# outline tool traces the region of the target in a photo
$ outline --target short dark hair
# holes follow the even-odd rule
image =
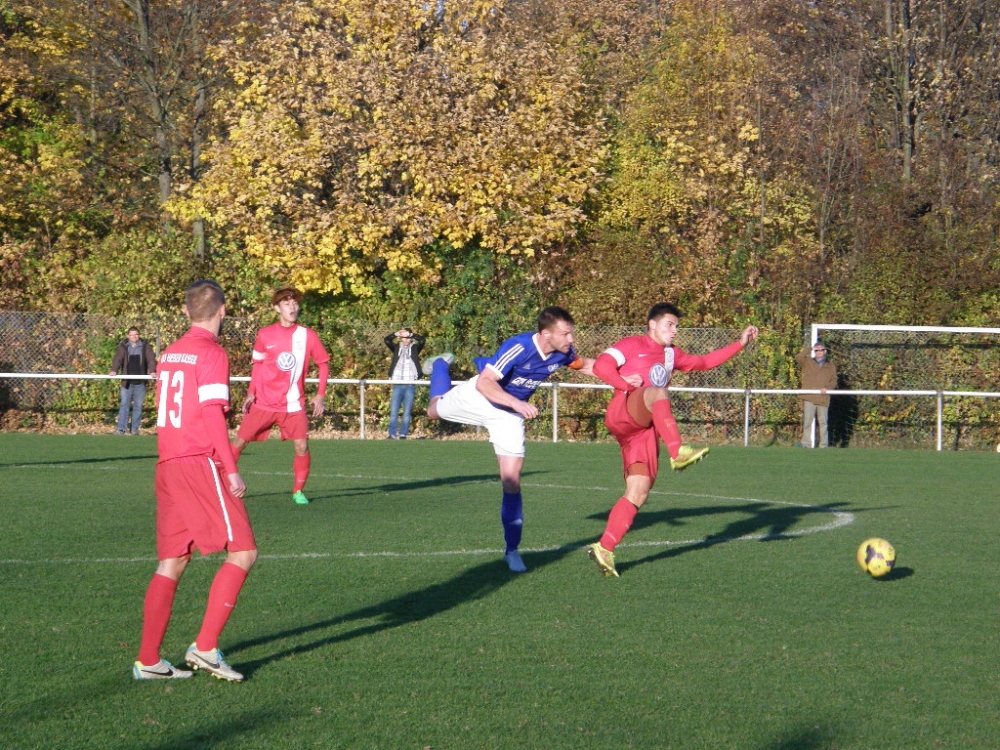
[[[192,322],[202,322],[210,319],[225,303],[225,295],[220,285],[212,280],[198,280],[188,288],[185,295],[185,305]]]
[[[660,302],[651,307],[647,316],[647,322],[658,320],[667,314],[671,314],[680,319],[682,315],[678,307],[672,303],[664,302]]]
[[[128,329],[127,334],[131,334],[131,332],[135,331],[138,335],[140,332],[139,327],[133,326]]]
[[[540,311],[538,315],[537,322],[539,332],[552,328],[557,322],[562,321],[575,326],[575,321],[570,313],[562,307],[554,306],[549,306]]]
[[[287,286],[281,288],[274,292],[272,299],[272,305],[277,305],[281,302],[287,299],[292,299],[301,304],[303,297],[302,293],[296,288],[291,286]]]

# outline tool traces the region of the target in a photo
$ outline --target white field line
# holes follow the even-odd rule
[[[852,513],[815,505],[751,498],[662,491],[653,490],[650,495],[682,497],[738,503],[755,503],[803,508],[819,513],[828,514],[833,518],[827,523],[777,535],[761,533],[730,538],[714,537],[707,539],[635,541],[619,545],[619,547],[669,547],[711,545],[740,541],[763,541],[771,539],[798,537],[831,531],[851,524],[855,520]],[[438,557],[496,555],[502,551],[498,548],[484,549],[464,549],[423,552],[382,551],[339,553],[260,554],[259,560],[286,560],[372,558],[392,558],[405,559]],[[133,557],[129,558],[69,558],[32,560],[0,559],[0,565],[14,566],[76,564],[124,564],[157,562],[153,557]],[[397,484],[413,481],[428,481],[398,476],[381,476],[335,473],[331,474],[311,472],[311,478],[318,477],[372,481],[390,481]],[[564,485],[523,483],[522,487],[531,488],[613,493],[619,491],[611,488],[594,486],[581,487]],[[64,469],[106,471],[123,470],[121,466],[80,466],[76,464],[46,464],[45,469]],[[583,547],[550,546],[546,547],[522,548],[523,552],[535,553],[552,552]],[[248,476],[257,476],[285,475],[281,472],[246,472]],[[8,469],[35,469],[40,465],[25,464],[4,467]],[[493,484],[492,480],[471,480],[468,484]],[[204,559],[196,556],[194,560]]]

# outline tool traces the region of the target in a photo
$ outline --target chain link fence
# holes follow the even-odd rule
[[[0,430],[112,432],[118,407],[118,380],[107,377],[90,379],[22,376],[29,373],[106,375],[116,348],[133,324],[158,352],[181,335],[189,325],[183,316],[128,320],[102,315],[0,312],[0,372],[23,374],[0,377]],[[752,347],[718,369],[700,373],[677,374],[672,383],[672,403],[686,441],[792,445],[800,439],[800,407],[795,393],[770,393],[747,399],[746,388],[793,392],[798,386],[798,369],[785,337],[766,331]],[[1000,374],[1000,349],[980,338],[972,342],[852,342],[824,333],[839,369],[842,389],[992,390]],[[310,422],[314,437],[381,437],[386,434],[391,386],[387,381],[390,353],[382,340],[396,328],[355,321],[327,322],[317,331],[332,356],[326,415]],[[837,395],[831,405],[831,443],[842,446],[932,446],[938,424],[934,398]],[[558,388],[558,425],[552,423],[553,392],[545,388],[535,397],[542,416],[526,424],[529,438],[547,440],[557,433],[560,440],[609,440],[602,419],[610,394],[606,388]],[[1000,399],[981,398],[949,398],[945,405],[943,429],[947,448],[993,448],[1000,436]],[[220,340],[231,356],[233,406],[242,404],[251,367],[251,351],[257,328],[271,320],[226,318]],[[475,437],[476,429],[426,419],[427,388],[420,388],[413,412],[412,437]],[[643,327],[577,327],[576,349],[592,358],[623,337],[644,333]],[[739,337],[738,329],[681,329],[675,344],[696,355],[723,347]],[[452,375],[457,381],[474,375],[473,359],[493,351],[457,352]],[[593,380],[564,369],[553,380],[563,384],[594,384]],[[153,389],[148,389],[142,429],[154,427]],[[428,336],[424,356],[450,349],[448,342]],[[730,393],[685,392],[683,388],[732,389]],[[890,376],[909,361],[905,383]],[[231,411],[234,428],[239,409]]]

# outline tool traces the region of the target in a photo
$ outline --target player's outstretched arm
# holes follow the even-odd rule
[[[740,341],[743,347],[748,346],[748,343],[757,339],[759,335],[759,329],[751,324],[745,328],[740,337]]]

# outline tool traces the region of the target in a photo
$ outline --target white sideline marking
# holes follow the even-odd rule
[[[759,541],[803,536],[831,531],[851,524],[855,519],[853,513],[836,510],[823,506],[745,497],[736,497],[652,490],[649,495],[684,497],[743,503],[756,503],[804,508],[832,515],[832,520],[825,524],[780,534],[749,534],[731,538],[717,537],[683,540],[662,540],[636,541],[619,544],[621,548],[638,547],[665,547],[711,545],[739,541]],[[283,560],[373,558],[394,558],[401,559],[439,557],[501,555],[503,550],[494,549],[467,549],[424,552],[404,552],[390,551],[337,553],[260,554],[260,560]],[[0,565],[118,564],[141,563],[156,563],[156,557],[132,557],[128,558],[74,558],[34,560],[0,559]],[[409,481],[429,481],[396,476],[378,476],[354,474],[326,474],[313,472],[310,477],[387,481],[402,483]],[[523,488],[533,488],[615,493],[619,490],[603,487],[579,487],[564,485],[522,483]],[[62,464],[49,464],[46,469],[121,470],[118,466],[85,466]],[[559,546],[522,548],[522,552],[535,553],[582,549],[586,547]],[[287,474],[282,472],[243,472],[248,475],[270,476]],[[37,464],[25,464],[5,467],[9,469],[37,468]],[[471,480],[468,484],[493,484],[495,480]],[[197,556],[192,561],[208,559]]]

